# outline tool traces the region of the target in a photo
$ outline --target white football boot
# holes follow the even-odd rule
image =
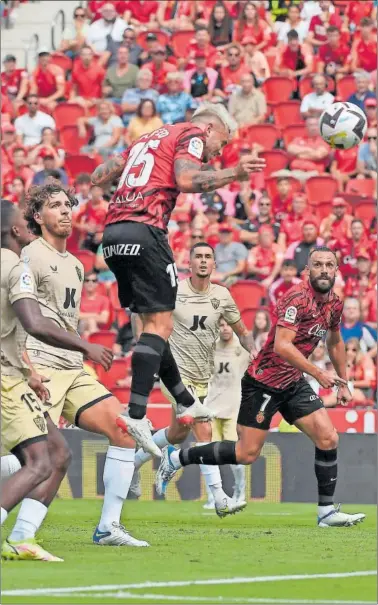
[[[132,418],[126,414],[121,414],[117,416],[116,421],[117,426],[124,432],[129,434],[139,445],[146,453],[149,453],[153,456],[161,457],[162,453],[160,449],[153,440],[149,422],[147,418],[137,419]]]
[[[319,527],[346,527],[355,525],[362,522],[365,519],[366,515],[362,513],[350,514],[344,513],[340,511],[340,504],[328,513],[322,517],[318,517],[317,523]]]
[[[189,385],[187,388],[192,395],[194,399],[194,403],[189,407],[185,407],[181,404],[177,403],[176,414],[176,418],[178,423],[184,425],[193,425],[196,420],[205,421],[211,420],[215,417],[215,413],[209,408],[201,402],[198,398],[194,389]]]
[[[98,545],[109,546],[120,546],[143,547],[149,547],[150,545],[147,541],[135,539],[121,524],[114,522],[113,521],[111,530],[103,532],[96,527],[93,537],[93,543]]]

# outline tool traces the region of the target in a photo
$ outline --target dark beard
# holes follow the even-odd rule
[[[333,287],[335,283],[336,277],[336,276],[329,281],[327,286],[321,287],[318,283],[318,278],[315,280],[311,279],[311,275],[309,278],[310,283],[312,287],[316,292],[324,294],[329,292]]]

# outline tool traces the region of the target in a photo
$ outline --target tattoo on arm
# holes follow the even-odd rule
[[[234,168],[231,168],[218,171],[208,171],[198,167],[198,164],[189,160],[176,160],[174,165],[175,175],[178,184],[183,183],[182,189],[186,192],[199,193],[213,191],[236,180],[236,172]]]
[[[126,163],[126,161],[121,155],[117,155],[102,164],[97,167],[92,174],[91,179],[93,184],[98,185],[102,185],[111,182],[121,175]]]

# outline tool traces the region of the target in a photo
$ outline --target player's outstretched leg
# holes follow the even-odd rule
[[[348,514],[340,511],[340,505],[335,507],[334,502],[334,496],[337,480],[337,448],[339,440],[336,430],[333,426],[326,410],[321,408],[306,416],[301,418],[295,422],[296,426],[309,437],[315,443],[315,470],[318,486],[318,527],[332,527],[351,526],[363,521],[366,515],[362,513],[352,514]]]
[[[239,502],[246,502],[246,487],[245,470],[245,466],[241,464],[236,465],[231,465],[231,469],[234,476],[235,482],[233,495],[233,499]]]

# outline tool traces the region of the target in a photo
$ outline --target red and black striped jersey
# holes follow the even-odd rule
[[[166,125],[140,138],[122,154],[126,163],[117,188],[110,203],[106,220],[106,224],[128,221],[140,222],[166,230],[179,193],[175,179],[174,168],[175,161],[179,159],[187,159],[201,167],[204,153],[205,143],[204,135],[201,129],[190,123],[182,123],[174,125]]]
[[[254,379],[274,389],[283,390],[299,380],[302,375],[301,371],[295,368],[274,352],[274,344],[277,326],[281,326],[297,332],[292,344],[308,359],[320,340],[324,339],[328,330],[337,331],[340,324],[343,307],[343,303],[333,291],[330,292],[327,300],[322,300],[318,293],[314,291],[309,282],[303,282],[292,287],[278,302],[274,313],[273,322],[266,343],[257,356],[250,364],[247,371]]]

